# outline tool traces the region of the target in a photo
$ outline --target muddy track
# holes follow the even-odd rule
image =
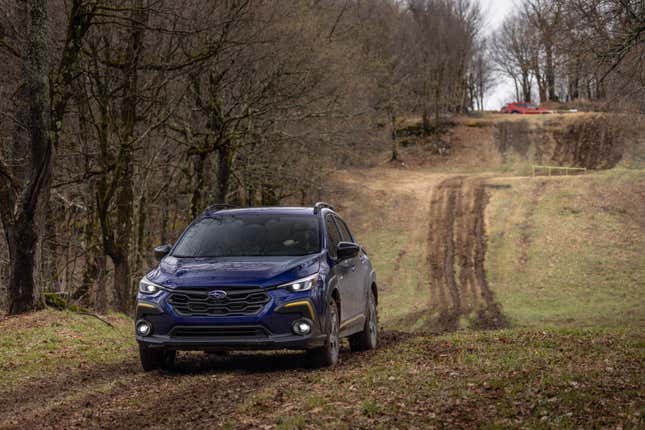
[[[431,197],[428,262],[431,281],[431,317],[428,328],[437,331],[454,331],[465,323],[474,328],[491,329],[504,327],[506,323],[500,307],[488,285],[485,272],[486,239],[484,212],[488,199],[482,178],[453,177],[441,182],[434,190]]]
[[[181,355],[175,372],[143,372],[136,357],[137,351],[133,348],[131,358],[116,364],[88,366],[82,369],[62,371],[55,375],[44,375],[26,380],[22,385],[8,389],[0,386],[0,429],[61,429],[80,428],[84,429],[177,428],[232,428],[259,428],[265,421],[264,417],[251,416],[245,408],[253,406],[249,399],[261,392],[271,399],[281,402],[300,390],[307,391],[322,375],[337,372],[352,372],[372,359],[377,352],[351,353],[345,348],[341,353],[341,361],[335,371],[309,369],[303,354],[283,352],[267,353],[232,353],[226,356],[208,356],[196,353]],[[380,350],[386,350],[414,336],[414,334],[394,331],[383,331]]]

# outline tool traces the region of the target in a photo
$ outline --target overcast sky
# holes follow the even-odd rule
[[[514,8],[515,0],[478,0],[482,6],[482,10],[485,20],[485,33],[487,36],[494,31],[501,23],[504,17]],[[489,110],[496,110],[500,109],[503,103],[513,97],[514,91],[512,81],[506,79],[501,76],[497,76],[497,85],[489,91],[485,98],[485,108]]]

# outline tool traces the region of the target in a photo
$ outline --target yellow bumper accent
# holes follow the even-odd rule
[[[154,309],[158,309],[159,308],[155,305],[150,303],[140,302],[138,302],[137,305],[137,307],[150,308]]]
[[[302,301],[297,301],[289,303],[283,306],[286,307],[284,308],[291,307],[305,305],[306,305],[309,311],[312,320],[315,320],[315,314],[314,309],[310,301],[306,300],[300,300]]]

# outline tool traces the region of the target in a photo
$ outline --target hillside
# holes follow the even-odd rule
[[[332,370],[308,370],[300,353],[232,353],[225,356],[182,354],[177,372],[144,374],[139,367],[129,319],[121,316],[107,316],[114,328],[88,316],[50,310],[0,321],[0,367],[3,375],[0,390],[0,428],[121,428],[144,427],[326,429],[383,428],[593,428],[642,428],[645,424],[645,293],[645,171],[638,164],[638,155],[613,160],[613,149],[604,152],[608,158],[592,156],[595,149],[547,151],[559,136],[569,136],[570,141],[586,142],[588,138],[572,138],[569,118],[531,119],[489,117],[461,120],[442,135],[450,144],[449,154],[435,154],[420,142],[403,147],[405,168],[398,164],[336,172],[326,186],[325,199],[333,201],[373,260],[378,276],[382,345],[374,352],[350,353],[345,344],[339,366]],[[552,154],[575,154],[572,164],[608,162],[613,168],[572,176],[526,176],[532,162],[555,162]],[[500,146],[500,130],[513,128],[505,122],[521,124],[520,136],[532,136],[525,149]],[[639,154],[639,146],[630,147],[630,154]]]

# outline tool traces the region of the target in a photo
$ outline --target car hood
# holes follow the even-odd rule
[[[147,275],[149,280],[162,286],[170,288],[185,289],[221,287],[241,287],[256,286],[267,287],[286,283],[315,273],[319,270],[321,254],[315,254],[298,257],[235,257],[177,258],[169,255],[163,259],[158,267]]]

